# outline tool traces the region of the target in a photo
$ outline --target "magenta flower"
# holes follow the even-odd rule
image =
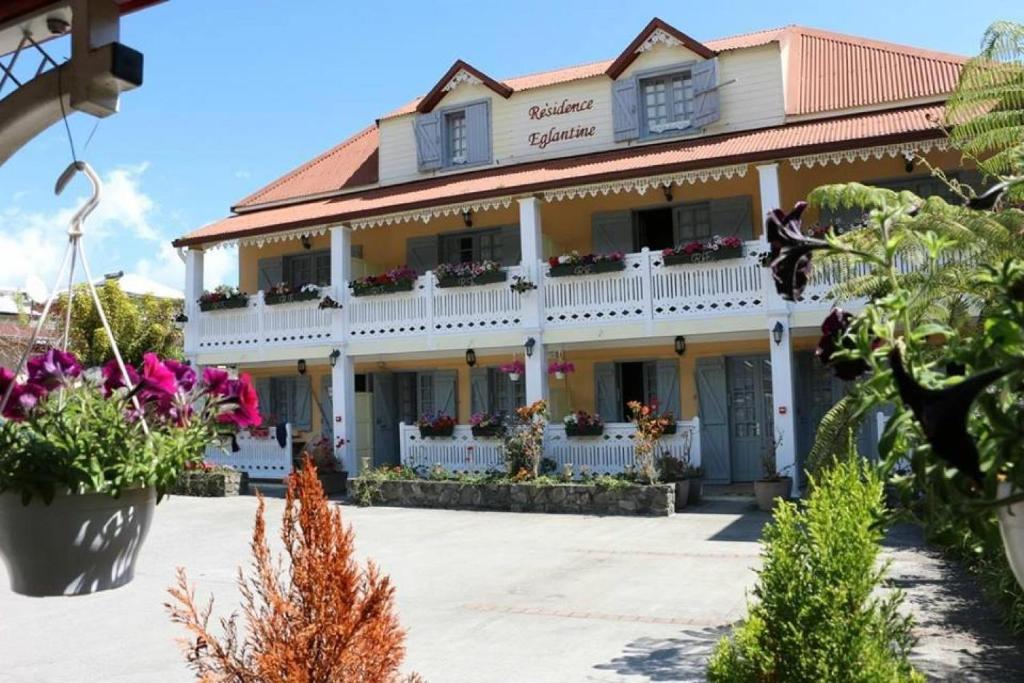
[[[169,368],[153,353],[148,353],[143,355],[142,380],[144,387],[141,393],[147,399],[158,399],[172,396],[177,392],[178,384],[177,379],[173,371]]]
[[[229,374],[227,371],[212,367],[203,368],[203,383],[206,387],[208,392],[213,395],[223,396],[227,390],[228,383],[230,379]]]
[[[170,359],[164,360],[164,365],[174,374],[178,388],[182,392],[186,393],[191,391],[195,385],[197,380],[197,373],[191,366],[186,363]]]
[[[29,382],[42,386],[49,390],[55,389],[68,379],[79,376],[82,371],[81,365],[73,354],[53,348],[28,360],[27,367]]]
[[[223,405],[226,410],[217,417],[220,423],[233,424],[239,428],[258,426],[263,422],[259,412],[259,403],[258,396],[249,374],[243,372],[237,380],[228,380],[225,387]]]
[[[3,417],[15,421],[23,421],[47,394],[45,387],[34,383],[20,383],[14,385],[7,404],[3,412]],[[11,382],[7,380],[4,387],[4,392]],[[8,374],[4,376],[5,381],[10,374],[10,371],[4,371]]]
[[[116,390],[127,386],[125,379],[117,363],[116,359],[112,359],[102,366],[103,388],[104,395],[108,396]],[[124,364],[128,374],[128,378],[132,386],[135,387],[139,385],[141,378],[137,370],[130,364]]]

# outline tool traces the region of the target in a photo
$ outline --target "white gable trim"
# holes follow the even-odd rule
[[[658,45],[662,44],[668,47],[672,47],[683,46],[682,42],[662,29],[659,28],[652,32],[635,51],[637,53],[643,53],[651,50]]]
[[[464,69],[460,69],[441,89],[445,92],[451,92],[460,86],[465,84],[472,85],[479,85],[483,82],[478,78]]]

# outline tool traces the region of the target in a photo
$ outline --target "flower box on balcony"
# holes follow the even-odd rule
[[[421,438],[441,438],[452,437],[454,432],[454,424],[451,425],[435,427],[425,426],[420,426],[419,430]]]
[[[232,298],[213,301],[199,301],[200,310],[204,312],[232,309],[245,308],[248,304],[248,296],[237,296]]]
[[[664,264],[668,266],[675,265],[696,264],[729,259],[742,258],[742,247],[721,247],[717,249],[698,251],[690,254],[684,253],[676,253],[663,256]]]
[[[401,281],[397,282],[370,286],[362,286],[352,288],[352,296],[360,297],[361,296],[370,296],[401,292],[408,292],[414,289],[415,281]]]
[[[463,287],[498,283],[507,281],[507,271],[501,270],[498,271],[486,272],[476,276],[460,277],[449,276],[437,278],[437,287],[444,288]]]
[[[625,269],[626,263],[620,259],[616,261],[604,261],[586,264],[564,264],[554,265],[550,267],[549,275],[552,277],[563,277],[585,275],[621,271]]]
[[[662,434],[665,435],[675,435],[677,432],[677,424],[674,420],[664,427]]]
[[[502,426],[499,424],[491,424],[493,425],[473,426],[471,428],[472,436],[480,438],[496,438],[502,434]]]
[[[566,437],[586,437],[601,436],[604,431],[604,425],[585,425],[585,426],[570,424],[566,424],[565,427]]]
[[[276,294],[264,294],[264,303],[267,305],[274,305],[298,302],[319,299],[320,295],[318,291],[299,291],[295,292]]]

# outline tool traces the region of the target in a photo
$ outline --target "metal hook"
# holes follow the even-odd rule
[[[73,161],[62,173],[55,184],[55,194],[60,195],[77,172],[82,172],[87,176],[92,186],[93,194],[86,202],[72,217],[68,235],[81,235],[84,221],[98,205],[101,195],[102,184],[99,178],[88,163],[83,161]]]

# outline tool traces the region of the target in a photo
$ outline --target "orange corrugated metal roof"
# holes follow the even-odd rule
[[[370,189],[335,198],[249,212],[210,224],[175,242],[176,246],[194,245],[320,224],[473,200],[616,179],[767,160],[834,149],[849,149],[939,136],[935,122],[943,110],[941,105],[931,105],[818,120],[714,137],[635,147],[603,153],[534,162],[457,174],[407,184]]]
[[[708,41],[704,45],[717,52],[749,48],[775,43],[781,46],[787,72],[786,114],[794,116],[818,114],[943,96],[955,87],[964,57],[799,26],[786,26]],[[233,208],[242,211],[278,202],[301,200],[377,182],[377,136],[375,128],[369,128],[237,203]],[[506,79],[501,82],[516,92],[604,75],[612,60],[596,62]],[[415,112],[420,99],[416,99],[382,118],[388,118]]]

